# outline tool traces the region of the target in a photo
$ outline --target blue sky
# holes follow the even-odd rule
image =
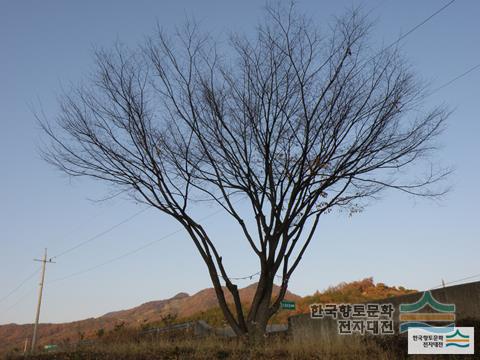
[[[111,46],[117,39],[133,46],[154,30],[156,21],[168,29],[181,25],[187,15],[197,17],[206,29],[220,35],[233,30],[251,32],[262,15],[263,2],[255,1],[71,1],[5,1],[1,2],[0,21],[0,299],[40,266],[31,259],[40,257],[45,246],[53,256],[139,212],[139,207],[122,198],[100,203],[91,201],[109,193],[106,186],[88,179],[72,180],[56,171],[41,160],[38,151],[40,133],[31,110],[40,106],[48,116],[55,115],[62,87],[82,80],[92,68],[92,47]],[[478,105],[478,87],[480,73],[479,69],[431,96],[427,103],[432,105],[444,103],[455,110],[448,122],[448,129],[441,139],[443,146],[438,155],[444,164],[455,166],[456,171],[450,180],[454,190],[439,203],[390,192],[364,212],[353,217],[335,213],[323,218],[311,247],[291,281],[290,291],[305,295],[338,283],[373,276],[376,281],[413,288],[423,289],[479,273],[480,233],[478,221],[479,179],[480,129]],[[100,315],[106,312],[135,306],[150,300],[168,298],[181,291],[192,293],[211,285],[206,269],[187,236],[179,232],[131,255],[86,273],[60,281],[55,280],[97,265],[177,230],[179,226],[158,211],[148,210],[102,237],[58,258],[56,263],[48,266],[41,322],[62,322]],[[401,48],[419,75],[436,88],[480,62],[478,14],[480,10],[478,1],[458,1],[402,41]],[[298,7],[322,26],[351,6],[362,5],[376,21],[373,37],[375,41],[389,43],[434,12],[447,1],[344,1],[326,2],[299,0]],[[214,233],[233,276],[255,273],[258,269],[239,233],[222,216],[216,215],[206,220],[207,226]],[[32,322],[34,316],[38,279],[37,275],[8,298],[0,302],[0,324]],[[210,207],[201,210],[205,215],[217,209]],[[250,280],[238,283],[247,286]]]

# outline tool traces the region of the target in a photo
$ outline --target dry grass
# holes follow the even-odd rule
[[[162,339],[155,341],[142,341],[118,343],[97,343],[93,345],[61,350],[56,352],[39,354],[27,358],[34,360],[52,359],[91,360],[95,359],[108,360],[153,359],[242,359],[382,359],[395,359],[391,355],[373,342],[367,345],[362,337],[349,337],[343,340],[324,342],[295,342],[284,339],[269,339],[265,344],[257,346],[249,346],[235,340],[228,340],[211,337],[200,339]],[[10,355],[8,359],[19,359],[18,356]]]
[[[367,336],[335,336],[319,339],[307,333],[294,340],[285,336],[269,338],[260,346],[250,346],[235,339],[229,339],[213,337],[194,338],[177,334],[173,337],[153,338],[148,339],[135,336],[133,332],[126,330],[97,340],[89,345],[64,347],[55,352],[49,353],[40,353],[26,358],[33,360],[59,359],[74,360],[108,360],[203,359],[207,360],[222,359],[240,360],[253,359],[265,360],[282,359],[366,359],[370,360],[423,359],[433,359],[429,356],[407,356],[407,342],[405,336],[387,336],[383,337]],[[444,355],[441,359],[464,359],[465,355],[453,356]],[[11,354],[5,358],[11,360],[19,360],[25,358],[19,355]],[[476,336],[476,351],[479,351],[479,340]],[[480,326],[477,321],[475,325]]]

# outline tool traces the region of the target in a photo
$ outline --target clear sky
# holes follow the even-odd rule
[[[233,30],[251,32],[262,15],[262,1],[145,1],[104,1],[0,0],[0,300],[40,266],[31,259],[41,257],[45,246],[52,256],[105,230],[139,211],[139,207],[121,198],[99,203],[92,201],[108,194],[108,188],[89,179],[71,180],[44,163],[38,155],[40,133],[30,108],[42,107],[47,116],[55,115],[57,108],[56,100],[63,86],[80,81],[92,68],[92,47],[111,46],[116,39],[133,46],[153,31],[156,21],[168,29],[182,24],[186,16],[195,16],[206,29],[220,35]],[[450,180],[454,190],[439,203],[389,192],[362,213],[353,217],[335,213],[323,218],[313,244],[291,281],[290,290],[303,296],[335,284],[371,276],[378,282],[421,289],[480,273],[479,179],[480,127],[478,107],[480,68],[431,96],[429,104],[445,103],[455,110],[441,139],[443,146],[438,155],[445,165],[453,165],[457,170]],[[135,306],[147,301],[168,298],[182,291],[193,293],[211,285],[206,269],[188,237],[179,232],[131,255],[91,271],[60,281],[53,281],[100,264],[177,230],[178,226],[156,210],[148,210],[103,236],[57,259],[56,264],[48,265],[41,322],[60,322],[80,319]],[[402,41],[402,49],[420,76],[432,82],[432,88],[438,87],[480,62],[479,27],[480,3],[473,0],[458,0],[444,11]],[[376,22],[373,36],[376,41],[389,43],[434,12],[448,1],[330,1],[298,0],[298,7],[322,26],[349,7],[362,4]],[[247,275],[259,271],[238,231],[217,215],[206,220],[225,253],[224,258],[233,276]],[[37,274],[0,304],[0,324],[33,322],[38,283]],[[205,215],[214,212],[216,208],[205,208]],[[239,285],[248,285],[251,280],[244,280]]]

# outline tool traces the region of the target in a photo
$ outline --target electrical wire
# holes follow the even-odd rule
[[[46,284],[49,284],[65,280],[94,270],[129,256],[134,254],[142,250],[155,244],[183,231],[184,231],[183,227],[176,230],[158,239],[151,241],[129,251],[116,257],[110,259],[106,261],[83,270],[73,273],[64,277],[53,280]],[[212,217],[219,213],[223,211],[223,207],[198,220],[202,221]],[[244,199],[245,198],[241,198],[235,202],[236,203]]]
[[[0,299],[0,303],[4,301],[17,291],[26,283],[35,276],[35,275],[39,273],[40,269],[39,267],[38,269],[22,281],[18,286],[13,289],[8,293]]]
[[[440,13],[453,4],[456,0],[451,0],[432,14],[418,24],[416,25],[404,34],[402,35],[395,41],[389,45],[384,49],[381,51],[384,51],[394,46],[422,26],[432,19],[434,17]]]
[[[154,244],[182,231],[181,228],[159,239],[150,242],[121,255],[99,264],[89,268],[49,282],[49,284],[60,281],[89,272],[118,260],[134,254]],[[150,208],[147,207],[139,211],[122,221],[84,241],[81,242],[72,247],[65,250],[52,257],[51,259],[57,258],[69,253],[86,244],[91,242],[112,231],[122,225],[128,222]],[[429,16],[408,31],[382,50],[382,52],[394,46],[425,24],[437,15],[453,4],[457,0],[451,0]],[[454,82],[464,77],[480,67],[480,63],[471,68],[442,85],[432,91],[432,94],[450,85]],[[30,279],[39,272],[38,268],[35,272],[25,279],[15,288],[2,298],[1,297],[0,302],[4,301],[24,285]],[[251,279],[261,273],[259,272],[241,277],[231,277],[230,280],[242,280]],[[444,284],[450,284],[474,278],[480,276],[480,274],[471,276],[450,282]],[[210,217],[222,210],[218,210],[203,219]],[[23,298],[9,308],[13,307],[23,300]]]
[[[431,290],[444,287],[445,285],[449,285],[464,281],[473,279],[479,277],[480,277],[480,274],[477,274],[473,275],[459,279],[447,282],[445,282],[429,289],[430,290]]]
[[[34,292],[35,288],[32,288],[31,290],[26,293],[14,303],[10,306],[5,309],[5,313],[12,309],[21,303],[25,300]]]
[[[464,77],[475,70],[479,68],[480,68],[480,63],[470,68],[464,72],[447,82],[433,90],[429,95],[431,95],[437,92],[450,85],[454,82]]]
[[[115,224],[107,229],[81,242],[51,257],[51,259],[54,259],[69,253],[86,244],[98,239],[99,238],[103,236],[124,224],[130,221],[141,214],[150,209],[150,207],[146,207],[128,217],[120,222]]]
[[[79,275],[85,272],[91,271],[100,267],[106,265],[135,253],[177,233],[182,230],[178,230],[161,238],[148,243],[138,248],[90,268],[67,276],[63,278],[54,281],[58,281]],[[457,0],[451,0],[405,33],[381,51],[382,52],[394,46],[411,34],[421,27],[437,15],[453,4]],[[105,231],[70,248],[52,257],[52,259],[62,256],[100,237],[111,231],[121,225],[129,221],[141,213],[147,210],[149,208],[145,208],[137,213],[118,224],[115,225]],[[232,277],[231,280],[240,280],[251,279],[260,273],[256,273],[242,277]],[[444,86],[448,85],[463,76],[464,76],[475,69],[468,70],[469,71],[454,79]]]
[[[365,60],[360,66],[361,67],[366,66],[370,61],[374,60],[380,56],[384,52],[398,44],[404,39],[410,35],[429,21],[437,15],[453,4],[457,0],[451,0],[419,23],[413,27],[404,34],[400,36],[394,41],[379,51],[373,56]]]
[[[64,277],[58,278],[51,281],[47,283],[47,285],[68,279],[94,270],[114,262],[134,254],[152,245],[168,238],[182,231],[184,229],[179,229],[158,239],[154,240],[132,250],[120,255],[86,269],[73,273]]]

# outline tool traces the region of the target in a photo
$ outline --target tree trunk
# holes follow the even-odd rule
[[[270,309],[273,286],[273,278],[266,276],[261,276],[257,288],[255,296],[253,300],[247,322],[247,332],[248,342],[253,345],[261,344],[265,340],[267,324],[271,316]]]

